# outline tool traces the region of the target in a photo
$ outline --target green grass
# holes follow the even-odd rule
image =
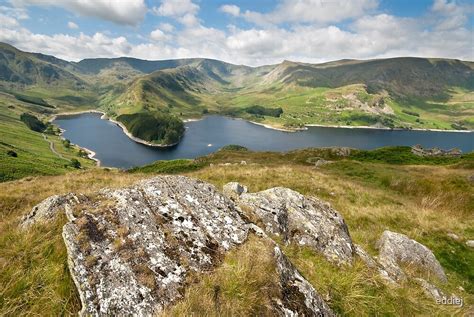
[[[197,170],[203,168],[206,163],[193,160],[181,159],[176,160],[162,161],[157,161],[151,164],[140,167],[135,167],[127,171],[133,173],[148,173],[169,174],[173,174],[189,172]]]
[[[48,142],[44,140],[42,134],[31,130],[20,120],[20,116],[27,108],[24,104],[14,103],[14,108],[9,108],[12,104],[12,99],[4,98],[3,95],[0,100],[0,182],[9,181],[22,178],[29,176],[48,175],[56,175],[73,170],[71,167],[65,167],[69,162],[68,160],[59,158],[50,150]],[[86,167],[90,167],[96,165],[91,160],[77,157],[77,148],[67,150],[62,147],[59,136],[47,135],[48,139],[54,141],[56,150],[62,154],[68,159],[75,157],[79,159],[82,165]],[[13,151],[17,153],[17,157],[8,156],[8,151]]]
[[[330,149],[310,149],[285,153],[252,152],[236,150],[223,150],[198,160],[182,160],[161,162],[126,173],[112,170],[99,169],[0,184],[0,260],[11,265],[0,265],[0,287],[4,291],[0,309],[18,315],[37,314],[40,306],[56,314],[70,315],[77,313],[77,294],[70,293],[73,286],[68,274],[64,269],[65,251],[61,249],[59,232],[63,219],[56,223],[38,227],[29,235],[21,234],[16,227],[20,217],[42,199],[52,194],[71,192],[93,193],[103,187],[125,186],[156,173],[180,173],[210,182],[219,188],[230,181],[239,181],[253,192],[276,186],[284,186],[329,202],[345,219],[353,240],[373,255],[377,254],[375,243],[385,229],[400,232],[430,247],[442,264],[448,276],[448,284],[439,286],[446,291],[462,297],[467,306],[473,303],[472,276],[472,252],[463,244],[474,237],[472,216],[474,188],[467,180],[473,171],[460,166],[424,164],[412,165],[394,164],[338,158]],[[374,315],[448,315],[462,313],[455,307],[437,305],[414,284],[405,284],[398,288],[392,288],[382,283],[377,274],[358,262],[351,268],[336,268],[321,256],[307,249],[291,245],[283,248],[301,272],[328,301],[329,305],[338,313],[349,316]],[[261,244],[253,240],[228,255],[216,271],[204,276],[193,276],[181,302],[176,307],[166,311],[168,315],[181,315],[195,312],[210,315],[253,315],[265,310],[268,291],[274,289],[268,250]],[[316,168],[307,159],[316,157],[332,158],[333,163]],[[218,163],[238,163],[243,159],[249,164],[225,166]],[[461,240],[455,241],[446,236],[451,232],[456,233]],[[217,308],[214,294],[216,285],[220,285]],[[396,155],[387,151],[386,156]],[[458,290],[461,285],[466,291]]]

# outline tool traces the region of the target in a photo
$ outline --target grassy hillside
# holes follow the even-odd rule
[[[75,169],[70,164],[69,160],[74,158],[79,160],[82,166],[87,167],[95,166],[95,162],[83,158],[78,155],[79,149],[73,146],[66,148],[63,144],[59,136],[54,134],[44,134],[32,130],[21,120],[21,116],[27,113],[28,118],[30,113],[36,114],[42,121],[46,118],[45,114],[41,114],[42,107],[19,101],[13,97],[8,97],[4,95],[0,95],[0,182],[22,178],[27,176],[48,175],[58,175]],[[51,151],[50,142],[54,143],[54,148],[63,158]],[[9,151],[16,153],[16,156],[9,155]]]
[[[208,113],[216,113],[266,123],[274,126],[294,128],[310,124],[348,126],[370,126],[396,128],[465,129],[474,129],[474,72],[472,63],[449,59],[398,58],[362,61],[344,60],[321,64],[310,64],[285,61],[280,64],[253,68],[209,59],[191,59],[148,61],[130,58],[98,59],[88,59],[75,63],[64,61],[48,55],[22,52],[6,44],[0,44],[0,91],[16,96],[19,100],[43,106],[57,112],[72,108],[100,108],[113,117],[141,112],[157,112],[174,115],[182,119],[200,117]],[[271,109],[281,108],[283,112],[279,116],[246,110],[252,107]]]
[[[355,126],[365,125],[395,128],[468,129],[474,129],[474,102],[472,98],[474,71],[468,63],[456,61],[405,58],[373,61],[350,61],[319,65],[314,65],[286,62],[271,67],[251,68],[207,60],[198,64],[164,71],[158,71],[134,81],[125,91],[110,102],[112,112],[127,113],[145,109],[154,109],[175,114],[183,118],[198,117],[209,112],[239,117],[271,124],[275,126],[298,127],[308,124]],[[247,107],[282,108],[283,114],[278,117],[246,112]]]
[[[337,313],[348,316],[375,315],[449,315],[466,313],[474,301],[473,252],[466,247],[465,241],[474,238],[472,211],[474,207],[474,185],[468,180],[474,170],[472,154],[462,158],[435,162],[421,158],[407,164],[400,164],[399,157],[415,160],[404,148],[354,152],[347,158],[338,157],[333,151],[313,149],[283,153],[264,153],[234,149],[222,151],[196,161],[186,160],[155,163],[132,173],[101,169],[86,171],[76,171],[57,176],[46,176],[0,184],[0,287],[3,291],[0,303],[0,313],[10,315],[40,314],[45,311],[55,314],[74,315],[79,309],[79,300],[67,269],[66,253],[60,233],[65,219],[36,228],[26,234],[17,230],[19,218],[38,202],[52,194],[72,192],[92,193],[100,188],[124,186],[159,173],[178,173],[208,181],[219,187],[230,181],[239,181],[253,192],[276,186],[285,186],[307,195],[314,195],[331,203],[345,218],[354,241],[375,256],[375,242],[386,229],[406,234],[431,248],[447,272],[449,283],[442,288],[464,298],[464,308],[438,305],[413,284],[391,287],[383,283],[375,272],[358,262],[351,268],[337,268],[315,253],[303,247],[292,245],[282,247],[301,272],[319,291]],[[183,300],[164,315],[188,315],[192,312],[210,316],[225,315],[253,315],[265,310],[266,296],[262,289],[271,291],[273,283],[268,245],[252,238],[244,246],[228,254],[219,268],[208,275],[194,279]],[[335,162],[316,168],[313,164],[316,157],[322,157]],[[215,285],[219,285],[219,311],[216,310]],[[449,237],[450,232],[459,236],[459,241]],[[247,165],[241,165],[240,160],[246,160]]]
[[[169,145],[179,142],[184,133],[184,124],[176,117],[157,112],[153,113],[149,112],[143,113],[125,114],[117,117],[117,120],[123,124],[131,134],[143,140],[158,144]]]

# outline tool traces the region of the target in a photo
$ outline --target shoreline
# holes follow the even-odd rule
[[[80,149],[85,151],[87,153],[87,157],[91,160],[95,161],[97,167],[101,167],[101,161],[97,158],[95,158],[96,154],[97,153],[87,148],[71,142],[72,145],[76,146]],[[66,140],[65,139],[62,135],[67,130],[60,128],[59,127],[60,133],[59,135],[62,140]]]
[[[377,130],[400,131],[415,131],[438,132],[451,132],[466,133],[470,133],[474,132],[474,130],[448,130],[440,129],[418,128],[407,129],[399,128],[378,127],[370,126],[354,126],[336,125],[332,125],[310,124],[305,124],[306,127],[322,127],[333,128],[356,129],[370,129]]]
[[[440,129],[418,128],[407,129],[399,128],[380,127],[370,126],[357,126],[335,125],[309,124],[305,124],[304,127],[298,128],[285,128],[271,125],[271,124],[252,121],[243,118],[223,116],[234,120],[241,120],[273,130],[292,133],[297,132],[304,131],[308,130],[308,127],[336,128],[347,129],[370,129],[375,130],[398,131],[417,131],[436,132],[469,133],[474,132],[474,130],[448,130]],[[183,123],[194,122],[202,120],[207,116],[204,116],[200,118],[183,119]],[[214,114],[218,116],[220,114]]]
[[[163,145],[150,142],[139,138],[132,135],[123,124],[115,120],[108,117],[105,112],[98,110],[92,109],[88,110],[73,112],[69,112],[59,113],[52,116],[48,121],[50,123],[55,120],[62,117],[77,115],[88,113],[97,113],[102,114],[101,119],[110,121],[120,127],[123,131],[125,135],[135,142],[148,146],[153,147],[165,148],[172,147],[178,144],[179,141],[175,143],[167,145]]]

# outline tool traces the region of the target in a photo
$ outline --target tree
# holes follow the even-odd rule
[[[71,158],[70,164],[72,167],[77,169],[81,168],[81,164],[77,159],[73,158],[72,160]]]

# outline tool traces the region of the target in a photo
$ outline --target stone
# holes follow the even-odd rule
[[[337,264],[351,264],[354,251],[354,247],[346,224],[342,216],[327,203],[313,197],[306,197],[299,193],[287,188],[278,187],[255,193],[244,193],[240,195],[238,202],[240,207],[251,211],[260,221],[267,234],[280,236],[285,243],[293,242],[301,245],[305,245],[322,254],[330,261]]]
[[[401,281],[406,279],[406,274],[399,265],[413,266],[433,275],[441,281],[446,282],[447,278],[442,267],[432,252],[425,246],[416,241],[411,239],[405,235],[389,231],[384,231],[377,244],[379,251],[378,261],[394,280]]]
[[[272,296],[271,309],[279,316],[335,316],[323,299],[309,282],[305,280],[266,232],[243,216],[232,200],[217,191],[214,186],[198,180],[181,176],[161,176],[139,182],[132,186],[116,189],[104,189],[88,197],[81,195],[70,194],[48,198],[34,208],[21,224],[26,227],[45,221],[51,221],[64,211],[67,220],[62,233],[68,256],[68,266],[81,300],[80,316],[148,316],[157,315],[183,298],[186,289],[191,279],[213,271],[221,262],[227,252],[245,242],[249,234],[254,234],[273,243],[278,292]],[[329,234],[340,233],[334,227],[345,225],[341,217],[323,202],[305,197],[288,189],[281,189],[281,193],[275,193],[290,199],[288,209],[292,215],[288,218],[293,225],[305,224],[300,235],[290,232],[292,236],[302,241],[311,240],[302,232],[318,233],[310,219],[325,226]],[[323,249],[326,255],[339,255],[347,252],[334,237]],[[235,183],[227,186],[230,192],[241,196],[248,195],[245,187]],[[317,236],[323,240],[328,237]],[[332,246],[336,251],[329,251]],[[312,218],[304,220],[303,216]]]
[[[467,246],[471,248],[474,248],[474,240],[467,240],[466,243]]]
[[[443,299],[443,298],[447,296],[438,288],[425,280],[421,278],[414,278],[415,282],[420,285],[424,292],[427,296],[433,298],[436,302],[436,300],[439,301]]]
[[[64,226],[63,235],[68,253],[68,261],[71,274],[79,292],[82,304],[81,316],[98,315],[152,315],[158,313],[181,298],[185,289],[187,276],[192,272],[203,273],[211,270],[219,263],[225,252],[246,240],[248,229],[232,202],[216,190],[212,185],[196,180],[180,176],[163,176],[140,182],[135,186],[119,189],[102,190],[90,203],[81,205],[81,212]]]
[[[362,247],[354,243],[354,247],[355,253],[366,265],[368,267],[372,269],[376,269],[378,272],[381,278],[390,284],[396,284],[396,282],[390,275],[380,264],[376,262],[374,258],[367,253]]]
[[[280,288],[282,289],[282,297],[274,301],[276,306],[280,316],[336,316],[310,283],[299,273],[293,265],[283,253],[279,247],[274,247],[274,254],[276,261],[276,266],[279,279]]]
[[[448,233],[447,236],[452,239],[457,240],[459,240],[459,236],[453,233]]]
[[[236,182],[230,182],[223,186],[223,193],[228,197],[234,200],[239,198],[242,194],[247,192],[248,191],[247,187],[240,184]]]
[[[352,152],[351,148],[343,147],[333,147],[335,148],[331,148],[331,153],[337,156],[342,157],[346,157],[350,156],[351,152]]]
[[[81,195],[77,195],[70,193],[63,195],[56,195],[49,197],[33,207],[31,211],[21,219],[20,224],[20,228],[27,229],[33,225],[39,223],[45,223],[53,221],[59,214],[66,210],[65,209],[80,203],[80,202],[85,200],[85,197]]]

